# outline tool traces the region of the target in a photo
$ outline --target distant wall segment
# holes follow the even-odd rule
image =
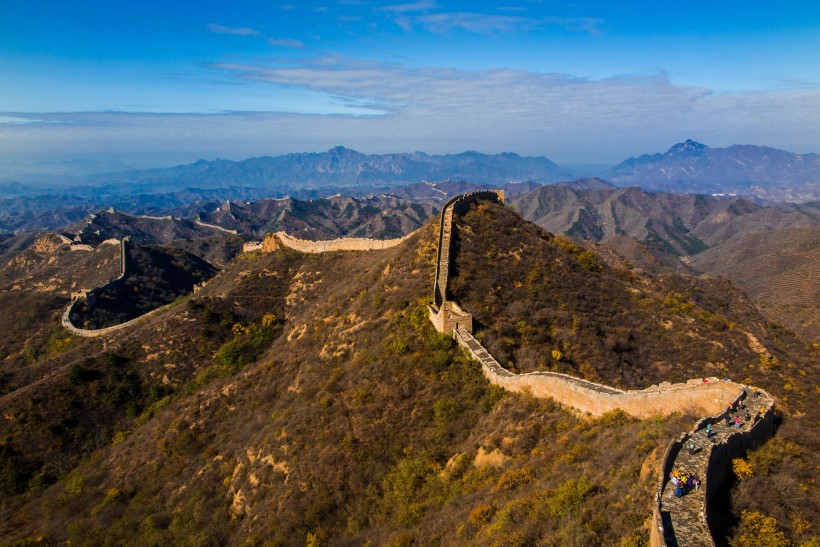
[[[326,252],[341,251],[365,251],[380,250],[395,247],[402,243],[415,234],[415,231],[400,238],[386,240],[382,240],[366,238],[344,238],[322,241],[315,241],[305,240],[293,237],[282,231],[278,231],[275,235],[281,242],[285,246],[300,252],[313,254]]]
[[[82,299],[93,302],[100,293],[124,281],[129,271],[127,247],[130,245],[130,240],[127,236],[120,240],[120,274],[114,279],[107,281],[91,290],[81,294],[74,294],[71,302],[63,313],[61,319],[61,323],[68,331],[77,336],[84,337],[100,337],[123,329],[131,326],[138,321],[158,312],[164,308],[164,307],[153,310],[141,316],[121,324],[99,329],[85,329],[75,326],[71,321],[70,316],[76,303]]]

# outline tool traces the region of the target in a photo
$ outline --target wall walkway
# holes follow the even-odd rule
[[[642,390],[622,390],[556,372],[542,371],[523,374],[515,374],[503,368],[466,329],[461,328],[454,332],[454,339],[475,359],[480,363],[485,376],[493,383],[513,392],[528,392],[537,397],[550,397],[560,403],[594,416],[599,416],[614,410],[621,410],[640,419],[658,415],[662,416],[684,411],[710,415],[724,409],[735,400],[744,387],[735,383],[721,381],[717,378],[697,379],[681,384],[663,384]]]
[[[195,224],[199,226],[212,229],[226,233],[234,235],[238,235],[238,231],[234,229],[229,229],[213,224],[206,223],[199,220],[195,220]]]
[[[366,238],[344,238],[322,241],[313,241],[300,239],[293,237],[282,231],[280,231],[275,234],[284,245],[300,252],[313,254],[326,252],[341,251],[360,251],[381,250],[397,246],[415,234],[415,231],[400,238],[385,240],[381,240]]]
[[[433,303],[430,307],[430,318],[437,330],[452,334],[457,343],[481,364],[484,375],[493,383],[513,392],[527,392],[538,397],[548,397],[573,408],[597,416],[616,409],[640,418],[686,411],[705,415],[690,432],[671,442],[664,455],[661,465],[661,476],[654,506],[650,537],[651,546],[714,546],[710,528],[715,521],[714,501],[730,472],[731,459],[742,456],[746,450],[759,445],[773,434],[773,399],[766,393],[757,389],[752,411],[757,417],[738,428],[717,425],[726,412],[731,412],[747,395],[749,387],[716,378],[695,379],[682,384],[665,383],[642,390],[622,390],[555,372],[539,372],[515,374],[503,368],[473,336],[471,317],[454,302],[446,300],[451,265],[452,221],[456,203],[469,203],[482,197],[459,196],[447,203],[442,211]],[[688,474],[697,473],[702,481],[701,489],[675,498],[668,475],[674,467]],[[716,434],[707,441],[704,431],[707,424],[713,424]]]

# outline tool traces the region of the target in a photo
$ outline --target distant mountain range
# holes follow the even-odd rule
[[[649,192],[635,187],[589,190],[550,185],[513,198],[509,202],[527,219],[554,233],[561,233],[600,243],[602,249],[614,250],[636,268],[656,273],[675,271],[725,276],[732,280],[749,295],[766,317],[798,333],[809,341],[817,340],[820,335],[820,286],[816,273],[820,267],[820,203],[784,204],[777,207],[759,205],[741,197],[719,198],[701,195]]]
[[[208,193],[208,199],[261,199],[267,197],[321,198],[338,193],[355,196],[393,192],[395,188],[427,182],[460,181],[497,187],[512,184],[545,184],[572,179],[577,174],[544,157],[525,157],[512,153],[489,155],[476,152],[432,156],[425,153],[365,154],[340,146],[321,153],[300,153],[233,161],[220,159],[167,168],[123,171],[89,175],[78,168],[63,176],[10,172],[0,176],[0,198],[31,197],[49,195],[96,203],[99,207],[117,206],[138,196],[150,206],[149,196],[172,196],[181,192]],[[679,193],[735,194],[753,197],[759,200],[800,202],[820,199],[820,154],[796,154],[763,146],[737,145],[726,148],[712,148],[691,140],[672,146],[667,152],[630,158],[598,176],[619,186],[638,186],[647,189]],[[81,164],[82,169],[90,170],[90,165]],[[98,164],[112,168],[117,164]]]
[[[242,161],[216,160],[211,161],[201,160],[192,164],[160,169],[136,170],[65,179],[63,187],[71,184],[73,192],[82,195],[95,195],[101,192],[127,194],[173,192],[185,188],[209,189],[233,186],[264,188],[272,197],[299,194],[305,197],[305,191],[318,191],[326,196],[342,189],[355,188],[358,193],[378,191],[391,187],[424,181],[463,180],[499,185],[511,182],[533,181],[543,183],[572,178],[570,173],[544,157],[523,157],[513,153],[490,155],[472,152],[449,155],[429,155],[421,152],[377,155],[369,155],[339,146],[322,153],[301,153],[270,157],[251,158]],[[8,184],[0,186],[0,197],[36,191],[36,185]]]
[[[619,186],[639,186],[646,189],[680,193],[730,193],[772,200],[797,202],[817,199],[820,191],[820,154],[796,154],[764,146],[736,145],[725,148],[712,148],[692,140],[688,140],[683,143],[676,144],[663,154],[644,155],[624,161],[602,176]]]

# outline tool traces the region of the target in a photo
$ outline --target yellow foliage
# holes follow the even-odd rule
[[[531,470],[525,468],[523,469],[514,469],[506,471],[498,480],[496,484],[496,491],[511,489],[523,484],[531,482],[534,478]]]
[[[113,501],[119,499],[121,496],[121,491],[117,488],[112,487],[106,490],[105,501]]]
[[[740,532],[731,543],[732,547],[787,547],[793,545],[778,528],[776,519],[757,512],[743,510],[741,516]]]
[[[276,323],[277,322],[277,318],[276,314],[268,313],[263,316],[262,321],[262,325],[266,327],[270,326]]]
[[[472,524],[477,525],[488,522],[495,512],[495,507],[488,503],[482,503],[474,508],[469,515],[469,519]]]
[[[561,361],[563,357],[563,353],[558,349],[553,349],[551,352],[552,358],[557,361]]]
[[[753,476],[754,472],[752,467],[747,461],[740,458],[732,459],[732,464],[733,470],[736,476],[741,480],[749,477]]]
[[[811,524],[799,515],[795,515],[792,520],[792,528],[796,534],[802,534],[806,532],[811,526]]]

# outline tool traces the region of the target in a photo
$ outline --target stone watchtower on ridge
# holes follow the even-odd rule
[[[482,190],[460,195],[446,202],[443,207],[441,213],[437,263],[434,290],[434,303],[427,306],[431,322],[440,333],[453,334],[456,329],[463,329],[472,334],[472,315],[466,312],[454,301],[447,299],[447,293],[451,263],[453,219],[453,214],[461,214],[469,210],[470,205],[482,200],[504,203],[504,192],[500,190]]]

